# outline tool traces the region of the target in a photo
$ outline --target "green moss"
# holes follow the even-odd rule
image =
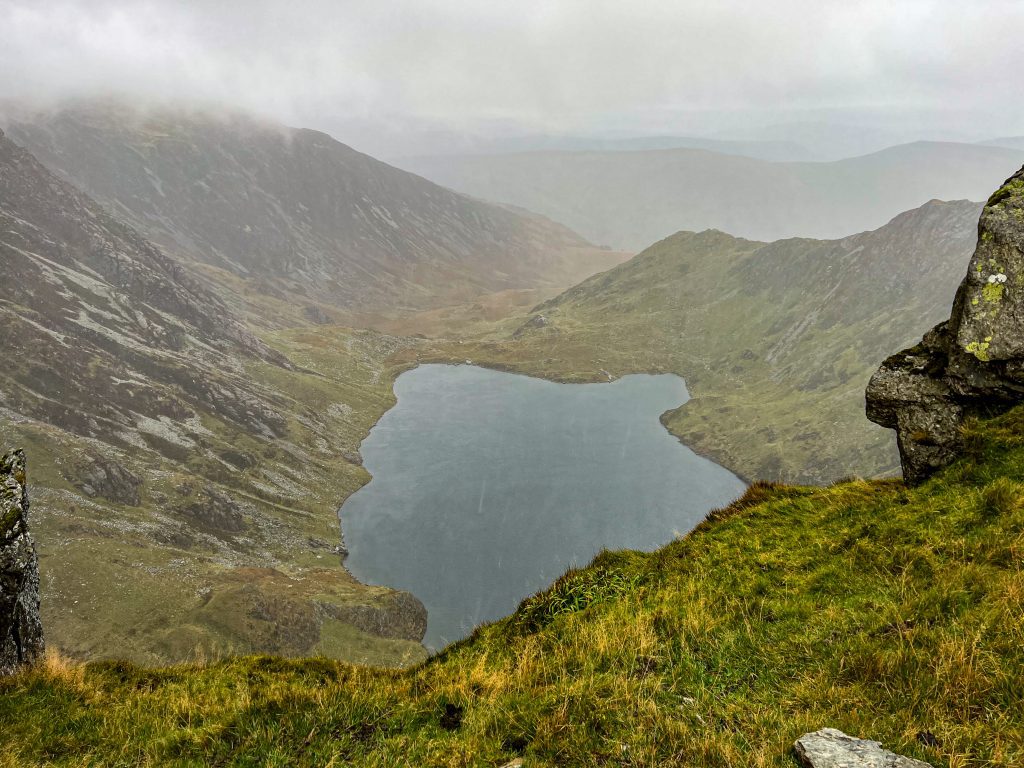
[[[1012,198],[1024,196],[1024,179],[1013,179],[999,189],[991,195],[986,204],[987,208],[999,205]]]

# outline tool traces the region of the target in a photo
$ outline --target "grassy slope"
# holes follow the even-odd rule
[[[685,378],[694,400],[665,416],[666,426],[689,446],[746,477],[819,484],[854,474],[872,476],[894,472],[899,464],[891,434],[864,420],[862,392],[868,377],[895,344],[908,344],[945,315],[976,233],[977,204],[935,202],[897,218],[883,229],[838,241],[788,240],[766,245],[713,231],[678,234],[657,243],[628,262],[584,282],[524,316],[467,332],[462,342],[437,344],[435,359],[472,359],[475,363],[566,381],[594,381],[636,372],[674,372]],[[537,328],[526,321],[543,315],[546,325]]]
[[[87,657],[128,657],[144,663],[165,663],[201,654],[264,650],[295,654],[328,653],[353,662],[396,664],[425,655],[418,642],[364,636],[352,627],[328,620],[316,631],[318,603],[337,606],[386,605],[390,590],[364,587],[343,571],[332,549],[338,542],[337,507],[370,477],[357,461],[359,443],[379,416],[394,404],[391,383],[396,372],[383,361],[402,342],[372,333],[328,326],[263,332],[265,341],[289,355],[302,370],[290,371],[254,360],[247,363],[252,379],[275,393],[289,424],[288,440],[273,443],[257,439],[206,413],[207,445],[218,452],[227,447],[252,458],[251,468],[227,471],[210,451],[196,451],[185,464],[145,450],[131,453],[103,444],[100,449],[146,480],[139,508],[85,496],[66,479],[68,467],[89,442],[38,421],[0,417],[2,443],[23,446],[29,454],[34,527],[40,548],[44,619],[52,642],[71,654]],[[181,524],[171,508],[183,503],[182,487],[197,488],[210,482],[247,506],[247,530],[241,535],[208,534]],[[299,628],[282,635],[278,625]],[[253,613],[263,614],[266,620],[253,621]],[[271,574],[252,566],[276,568]],[[225,600],[237,610],[224,610]]]
[[[29,455],[35,528],[40,545],[44,618],[54,645],[80,658],[126,657],[141,663],[164,664],[204,655],[257,651],[299,655],[323,652],[347,661],[398,665],[425,656],[420,643],[358,634],[352,626],[328,620],[316,631],[320,606],[388,609],[391,589],[362,586],[342,570],[333,549],[338,543],[337,507],[370,478],[358,458],[359,445],[377,419],[394,404],[393,381],[421,341],[337,325],[311,325],[303,310],[311,302],[288,292],[265,293],[252,283],[213,267],[201,267],[204,277],[262,341],[287,356],[298,368],[293,371],[253,359],[237,358],[248,379],[245,395],[259,399],[288,421],[288,435],[277,441],[246,431],[215,413],[199,410],[205,435],[199,439],[201,449],[168,456],[167,450],[122,450],[106,442],[84,439],[43,420],[0,408],[0,445],[25,447]],[[90,452],[102,454],[143,479],[141,505],[131,506],[100,497],[88,498],[75,484],[78,458]],[[410,313],[415,330],[488,323],[553,294],[534,290],[480,297],[477,303],[429,313]],[[214,486],[245,508],[247,530],[237,536],[198,529],[175,510],[202,496],[203,486]],[[320,305],[325,318],[374,326],[403,325],[398,311],[366,317]],[[7,377],[39,368],[29,355],[0,374],[0,389],[17,387]],[[185,399],[175,382],[154,381],[169,402]],[[297,616],[304,631],[281,634],[274,626],[294,623]],[[242,455],[247,466],[240,469],[225,463],[222,457]],[[244,606],[225,613],[225,600]],[[252,622],[253,612],[269,616],[267,621]],[[273,567],[281,573],[267,573],[253,566]],[[621,253],[606,258],[621,262]]]
[[[691,535],[654,553],[609,552],[522,605],[519,611],[415,669],[399,672],[359,668],[321,659],[291,661],[249,656],[211,665],[145,670],[126,664],[69,665],[58,661],[0,683],[0,722],[5,723],[1,763],[120,764],[496,766],[521,753],[529,766],[600,765],[792,766],[790,744],[803,732],[827,725],[872,738],[938,766],[1010,766],[1024,763],[1024,408],[990,422],[968,426],[969,456],[918,489],[894,481],[853,481],[819,489],[758,484],[736,505],[714,514]],[[942,746],[928,749],[914,738],[920,730],[931,730]]]

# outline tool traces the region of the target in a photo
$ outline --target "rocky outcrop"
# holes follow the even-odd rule
[[[177,512],[197,528],[218,534],[236,534],[245,530],[246,526],[244,511],[242,505],[212,485],[205,485],[199,498],[178,508]],[[178,492],[190,493],[190,486],[186,486]]]
[[[805,768],[932,768],[929,764],[915,759],[902,756],[884,749],[879,742],[854,738],[834,728],[825,728],[815,732],[806,734],[795,741],[794,750],[799,762]]]
[[[29,504],[25,480],[26,470],[24,453],[19,450],[7,454],[0,458],[0,675],[10,674],[23,665],[33,663],[41,658],[44,648],[44,642],[39,610],[39,586],[38,563],[34,542],[28,528]]]
[[[959,457],[963,447],[961,426],[966,416],[996,414],[1024,401],[1024,167],[989,198],[981,214],[977,246],[964,279],[957,292],[950,319],[929,331],[919,345],[888,358],[870,380],[866,394],[867,418],[883,426],[895,429],[905,478],[916,484]]]
[[[337,605],[324,602],[319,603],[319,607],[327,616],[349,624],[368,634],[386,638],[404,639],[421,642],[426,632],[428,615],[425,607],[412,593],[397,591],[373,604]]]
[[[72,481],[77,488],[90,498],[100,497],[118,503],[137,507],[141,502],[140,490],[142,486],[142,479],[113,459],[98,453],[90,453],[77,465]]]

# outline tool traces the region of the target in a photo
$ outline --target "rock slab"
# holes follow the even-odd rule
[[[794,743],[794,749],[799,762],[805,768],[932,768],[928,763],[896,754],[883,748],[879,742],[852,737],[839,730],[831,728],[825,728],[815,732],[804,734]]]
[[[968,273],[958,288],[950,318],[929,331],[918,345],[888,358],[871,378],[866,391],[866,409],[869,420],[895,430],[906,482],[916,485],[963,454],[962,424],[967,415],[997,415],[1024,401],[1024,167],[989,198],[980,216],[978,244],[969,264]]]
[[[39,610],[39,584],[38,561],[34,542],[28,528],[29,501],[26,486],[26,465],[24,453],[19,450],[5,454],[0,460],[0,675],[11,674],[24,665],[34,663],[42,658],[44,642]]]

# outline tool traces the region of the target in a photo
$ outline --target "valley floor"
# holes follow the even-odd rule
[[[848,481],[823,489],[756,483],[741,501],[713,515],[692,534],[654,553],[609,552],[524,603],[513,616],[478,630],[472,637],[406,672],[354,667],[330,660],[251,657],[159,669],[107,662],[82,666],[58,659],[0,683],[0,720],[4,725],[0,765],[209,765],[498,766],[520,755],[528,766],[793,766],[791,744],[802,733],[830,725],[945,768],[1022,765],[1024,751],[1024,408],[992,421],[968,425],[968,456],[928,483],[913,489],[898,481]]]

